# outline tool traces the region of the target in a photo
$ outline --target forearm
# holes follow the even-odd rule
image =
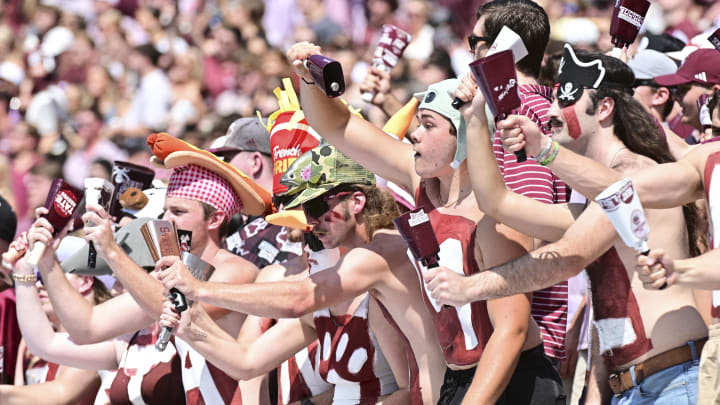
[[[146,271],[137,265],[117,244],[113,244],[103,255],[104,258],[116,277],[144,311],[154,320],[158,321],[162,310],[162,304],[164,299],[165,291],[163,285]]]
[[[577,255],[568,255],[558,250],[551,244],[519,257],[506,263],[467,277],[467,286],[470,296],[474,297],[472,301],[492,299],[536,291],[554,285],[571,277],[581,271],[589,260]]]
[[[19,283],[16,287],[17,315],[19,325],[29,351],[45,360],[72,367],[92,369],[113,369],[117,367],[114,355],[114,347],[111,342],[80,346],[71,341],[66,333],[58,333],[54,331],[42,308],[35,286],[29,283]]]
[[[25,404],[47,405],[74,404],[79,402],[85,395],[89,395],[91,390],[97,390],[100,384],[100,380],[96,372],[89,370],[73,370],[65,370],[69,377],[44,383],[24,386],[0,385],[0,405],[27,405]]]
[[[350,113],[346,106],[338,99],[327,97],[317,85],[310,85],[301,80],[300,85],[301,101],[302,109],[308,121],[313,128],[325,138],[334,144],[342,136],[350,118]]]
[[[606,404],[612,393],[609,386],[608,379],[608,372],[603,358],[598,351],[599,341],[597,331],[594,326],[591,326],[592,342],[590,346],[592,351],[591,354],[590,374],[587,386],[587,395],[586,404]]]
[[[496,329],[489,340],[478,363],[472,383],[463,400],[463,404],[494,404],[503,393],[513,374],[517,365],[527,333],[527,327],[523,330],[508,330]]]
[[[473,191],[479,207],[485,214],[489,215],[499,222],[530,236],[546,241],[555,241],[561,238],[564,232],[570,227],[574,220],[570,212],[562,206],[558,205],[545,204],[514,192],[506,187],[505,181],[499,168],[494,153],[488,126],[484,118],[473,116],[468,125],[467,149],[468,153],[468,167]]]
[[[571,188],[589,199],[593,199],[611,184],[623,178],[621,173],[603,165],[599,162],[571,151],[561,146],[558,155],[548,166],[551,170]]]
[[[717,264],[720,263],[720,249],[713,249],[702,255],[693,258],[674,260],[674,270],[677,275],[677,283],[695,288],[709,290],[716,290],[720,289],[720,275],[717,269]]]
[[[265,351],[261,348],[253,347],[252,343],[239,342],[216,324],[206,312],[193,310],[192,321],[184,330],[181,337],[208,361],[225,372],[232,377],[239,380],[248,380],[268,372],[279,365],[282,360],[273,361],[272,356],[264,356]],[[228,357],[228,353],[234,354]]]
[[[198,301],[229,309],[234,311],[267,318],[296,318],[311,311],[316,307],[325,307],[322,302],[317,305],[313,305],[313,291],[303,282],[282,282],[258,283],[243,285],[207,282],[201,284],[196,297]]]
[[[387,117],[390,117],[401,109],[404,105],[391,93],[387,93],[383,102],[379,107]]]
[[[59,265],[56,261],[51,269],[43,275],[43,279],[46,286],[48,295],[52,303],[54,311],[63,325],[71,336],[79,341],[84,343],[88,337],[92,335],[92,320],[93,305],[89,302],[77,291],[73,287],[69,282]]]
[[[375,404],[379,405],[405,405],[410,403],[410,392],[406,389],[399,389],[393,393],[382,398]]]

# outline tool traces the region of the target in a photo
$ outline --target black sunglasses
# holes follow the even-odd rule
[[[647,87],[657,88],[662,87],[653,80],[655,79],[635,79],[632,86],[633,89],[638,87],[641,86],[649,86]]]
[[[326,195],[321,196],[313,199],[307,202],[302,204],[303,211],[307,217],[311,218],[318,219],[330,210],[330,205],[329,207],[328,201],[336,198],[343,197],[349,195],[353,193],[353,191],[343,191],[337,193]]]
[[[470,50],[473,54],[476,50],[478,43],[482,41],[483,42],[490,43],[492,42],[492,38],[483,36],[479,36],[472,34],[468,36],[468,42]]]

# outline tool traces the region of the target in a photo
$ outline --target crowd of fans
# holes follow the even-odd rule
[[[667,209],[660,219],[647,215],[652,230],[659,224],[676,239],[651,236],[650,258],[639,260],[640,279],[613,273],[624,264],[631,271],[623,250],[612,259],[604,252],[612,245],[588,210],[575,222],[556,210],[560,205],[590,199],[617,178],[603,169],[580,159],[591,158],[627,176],[649,160],[698,167],[697,189],[710,188],[709,162],[720,138],[720,50],[708,39],[720,27],[720,4],[712,0],[654,0],[636,41],[617,59],[609,56],[614,0],[9,0],[0,4],[0,252],[28,250],[35,240],[50,242],[47,223],[38,221],[54,178],[82,189],[87,177],[112,180],[114,161],[150,167],[151,157],[162,160],[147,136],[165,132],[199,149],[210,150],[264,188],[278,193],[268,117],[283,107],[290,77],[312,131],[334,146],[321,145],[308,153],[323,174],[320,180],[292,165],[294,180],[284,180],[288,194],[271,196],[236,187],[235,174],[219,174],[219,181],[202,169],[183,176],[209,177],[224,185],[231,196],[193,198],[204,205],[189,207],[187,186],[181,179],[183,168],[157,167],[146,214],[194,229],[192,252],[217,268],[210,281],[239,284],[233,293],[216,286],[203,292],[167,257],[158,262],[158,275],[133,275],[132,262],[142,267],[138,257],[117,258],[120,242],[109,230],[129,222],[114,223],[102,208],[89,207],[83,219],[88,230],[66,237],[45,255],[34,274],[38,280],[47,277],[47,291],[38,283],[42,307],[17,308],[21,328],[8,326],[16,320],[13,286],[32,279],[32,273],[22,274],[23,259],[15,264],[14,280],[0,271],[0,384],[31,387],[32,383],[50,383],[48,391],[0,391],[17,403],[600,403],[615,392],[614,402],[641,403],[643,394],[631,393],[644,379],[657,397],[677,380],[648,380],[660,363],[650,361],[676,349],[675,340],[656,336],[671,330],[664,315],[682,317],[697,386],[697,362],[716,316],[711,281],[686,280],[671,275],[672,260],[712,253],[713,203],[709,190],[706,203],[672,208],[704,197],[679,196],[680,190],[665,203],[654,201],[661,187],[638,176],[637,192],[649,207]],[[478,16],[526,28],[517,29],[530,55],[516,66],[522,104],[515,121],[487,122],[468,64],[484,54],[497,33],[478,23]],[[439,271],[418,260],[410,265],[401,239],[381,239],[399,212],[425,206],[442,246]],[[346,343],[323,341],[323,330],[365,331],[362,349],[378,353],[359,400],[344,387],[349,377],[339,369]],[[315,52],[341,62],[346,86],[342,104],[332,104],[299,62]],[[502,287],[520,277],[502,265],[539,247],[530,237],[554,244],[532,257],[554,254],[587,260],[571,264],[558,260],[552,277],[536,277]],[[53,276],[53,261],[61,262],[92,241],[114,276],[68,275],[68,283]],[[392,24],[408,32],[413,38],[396,67],[389,73],[376,68],[371,62],[383,25]],[[416,113],[401,148],[374,134],[413,97],[438,117]],[[91,370],[122,370],[130,387],[135,374],[162,363],[171,377],[153,388],[130,388],[120,396],[115,373]],[[271,225],[260,214],[302,206],[313,233]],[[192,314],[191,327],[162,299],[172,286],[204,304]],[[573,103],[557,100],[552,109],[552,88],[569,97],[576,90],[603,130],[589,130],[591,120],[566,115]],[[577,253],[562,248],[574,229],[586,224],[584,236],[596,232],[597,248]],[[360,192],[362,203],[378,207],[367,229],[368,210],[321,221]],[[159,355],[154,346],[160,326],[174,326],[173,361]],[[276,283],[313,279],[315,300],[293,300],[300,292]],[[703,403],[720,391],[714,381],[703,384],[681,401]],[[571,54],[577,70],[600,60],[602,75],[588,81],[567,68]],[[461,283],[452,274],[481,275],[484,289],[453,289]],[[376,273],[356,280],[343,266],[363,262]],[[666,305],[677,305],[674,314],[635,287],[644,284],[650,294],[662,288]],[[468,133],[467,152],[459,142],[450,148],[433,131],[448,131],[458,141]],[[386,244],[383,261],[353,248]],[[620,298],[608,292],[612,283],[631,283],[633,292]],[[343,226],[362,237],[341,242],[328,237]],[[608,144],[590,141],[568,151],[568,140],[598,139],[609,126]],[[621,301],[626,307],[620,316],[592,300]],[[519,354],[504,370],[504,363],[486,353],[508,351]],[[34,304],[37,292],[18,287],[17,302]],[[590,372],[601,353],[611,367],[604,376]],[[343,249],[324,256],[303,246],[326,244]],[[334,267],[342,280],[317,276],[319,267]],[[527,164],[516,162],[512,152],[524,147],[531,158]],[[414,147],[415,164],[393,162]],[[345,177],[326,165],[358,166]],[[271,304],[261,299],[276,292],[284,305]],[[467,104],[458,112],[449,102],[459,96]],[[345,310],[347,324],[339,325],[333,313]],[[490,371],[484,388],[474,371]],[[455,154],[452,166],[431,161]],[[312,370],[302,370],[308,357],[318,356]],[[173,369],[203,370],[190,378]],[[479,37],[477,48],[469,50],[468,35]],[[252,212],[252,202],[264,204],[264,212]],[[61,396],[37,402],[43,392]],[[308,195],[311,183],[324,193]],[[457,251],[443,242],[460,240]],[[520,7],[514,19],[502,13]],[[614,347],[602,335],[623,341]],[[337,352],[337,362],[328,361],[330,349]],[[542,35],[547,17],[550,41]],[[544,264],[525,264],[529,273]],[[457,255],[458,271],[447,257]],[[360,94],[374,92],[371,103]],[[497,265],[497,272],[476,272]]]

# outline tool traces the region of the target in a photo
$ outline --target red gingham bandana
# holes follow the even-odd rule
[[[223,211],[226,215],[228,219],[241,210],[242,206],[240,199],[235,192],[230,184],[222,177],[214,172],[199,166],[192,164],[188,164],[174,168],[173,172],[170,178],[166,197],[173,197],[194,200],[206,203],[219,211]]]

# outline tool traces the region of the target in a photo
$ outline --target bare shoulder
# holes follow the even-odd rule
[[[616,160],[611,168],[616,170],[625,175],[629,175],[635,172],[658,165],[658,163],[646,156],[634,153],[626,149],[620,152],[616,158]]]
[[[693,147],[690,152],[687,153],[684,158],[679,161],[679,163],[684,163],[690,165],[701,174],[703,173],[707,161],[710,156],[715,153],[720,152],[720,141],[715,141],[696,146]]]
[[[297,256],[283,263],[277,263],[266,266],[259,270],[259,273],[254,282],[270,282],[284,280],[293,280],[306,276],[308,267],[302,257]]]
[[[400,258],[404,258],[407,262],[407,256],[406,254],[407,246],[402,238],[396,230],[379,230],[374,235],[373,239],[368,243],[362,246],[352,249],[346,253],[343,259],[344,262],[355,263],[365,266],[380,266],[386,268],[390,266]]]
[[[214,281],[239,282],[245,283],[253,281],[257,275],[259,270],[253,263],[243,258],[233,254],[223,249],[218,252],[212,263],[215,268],[210,280]]]

